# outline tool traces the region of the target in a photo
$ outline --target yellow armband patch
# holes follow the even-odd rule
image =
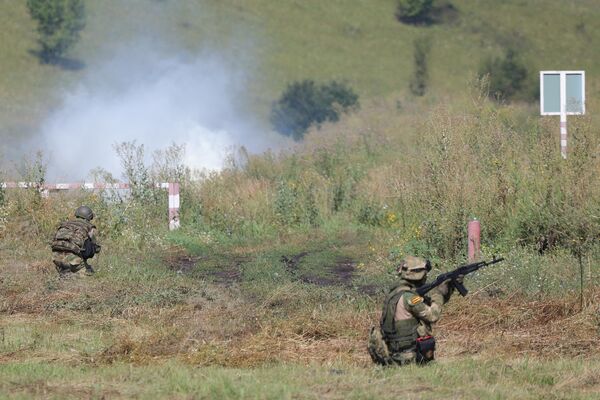
[[[409,303],[414,306],[418,304],[424,301],[423,297],[416,295],[410,299]]]

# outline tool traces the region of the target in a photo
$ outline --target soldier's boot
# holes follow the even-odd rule
[[[57,261],[54,261],[55,266],[60,278],[63,279],[69,277],[71,271],[69,267],[62,263]]]

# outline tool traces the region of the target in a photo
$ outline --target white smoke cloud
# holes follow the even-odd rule
[[[113,148],[113,144],[134,140],[139,144],[144,144],[148,157],[153,150],[163,149],[174,143],[186,145],[186,164],[193,169],[220,169],[232,148],[243,146],[251,152],[259,152],[282,143],[281,139],[260,124],[249,113],[244,112],[248,77],[242,62],[237,69],[225,60],[211,54],[185,55],[157,51],[137,44],[135,53],[128,49],[118,52],[113,59],[98,66],[89,66],[84,78],[75,88],[64,94],[63,105],[48,117],[41,130],[43,147],[49,158],[48,179],[83,179],[92,168],[101,167],[120,177],[119,161]]]

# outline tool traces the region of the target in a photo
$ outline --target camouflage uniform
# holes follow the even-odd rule
[[[435,342],[432,336],[432,325],[439,320],[443,306],[449,299],[452,289],[449,285],[443,284],[429,292],[426,299],[416,293],[417,288],[425,284],[427,273],[430,269],[429,263],[424,259],[415,257],[407,257],[400,265],[399,271],[402,278],[400,282],[389,290],[383,307],[379,333],[372,329],[369,341],[369,351],[375,362],[387,365],[392,364],[403,365],[415,362],[425,363],[434,359]],[[382,356],[375,356],[372,350],[377,347],[376,353],[386,353]],[[386,343],[377,344],[378,336]]]
[[[75,273],[84,268],[89,272],[94,272],[93,268],[86,261],[99,252],[101,247],[96,240],[96,228],[90,221],[93,217],[93,213],[89,207],[83,206],[77,209],[75,213],[75,220],[68,221],[61,224],[52,243],[53,257],[53,261],[57,270],[61,275],[71,272]],[[72,244],[78,240],[68,233],[60,235],[61,229],[66,227],[69,228],[80,229],[80,235],[86,235],[83,239],[85,243],[79,246]]]

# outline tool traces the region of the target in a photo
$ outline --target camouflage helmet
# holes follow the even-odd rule
[[[414,281],[422,280],[431,269],[431,265],[429,261],[419,257],[408,256],[403,260],[402,260],[397,269],[397,271],[403,279]]]
[[[82,218],[87,220],[90,221],[94,218],[94,214],[90,207],[86,206],[81,206],[76,209],[74,213],[75,217]]]

